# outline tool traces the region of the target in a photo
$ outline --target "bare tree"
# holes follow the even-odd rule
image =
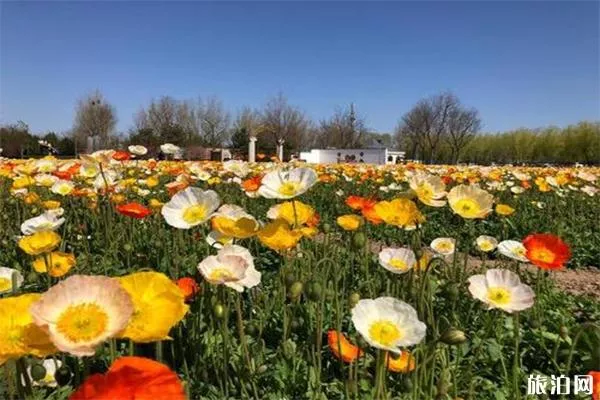
[[[209,147],[220,147],[228,140],[229,132],[231,125],[231,118],[229,112],[225,110],[222,101],[215,97],[210,97],[204,101],[200,100],[194,113],[195,126],[202,139],[202,143]]]
[[[77,142],[83,144],[90,137],[99,136],[100,145],[104,146],[108,145],[111,134],[115,131],[117,120],[115,108],[109,103],[104,98],[100,91],[96,91],[79,100],[77,104],[73,131]]]
[[[422,158],[428,157],[430,162],[435,162],[440,145],[445,141],[452,147],[453,158],[458,157],[459,152],[468,142],[471,137],[480,128],[480,122],[477,111],[473,109],[465,109],[454,94],[447,92],[421,100],[408,112],[402,118],[396,130],[396,136],[397,142],[409,147],[409,154],[415,158],[419,151]]]
[[[244,107],[239,113],[236,118],[233,124],[234,130],[243,130],[250,137],[255,137],[260,133],[261,116],[259,112],[248,107]]]
[[[340,108],[336,109],[333,116],[328,119],[321,121],[317,130],[315,142],[319,147],[350,148],[358,148],[362,147],[369,133],[364,117],[358,116],[354,113],[353,107],[344,109]]]
[[[273,142],[273,147],[278,142],[283,142],[288,149],[292,151],[298,150],[305,142],[310,126],[310,122],[303,112],[299,108],[290,105],[285,97],[280,93],[269,101],[266,105],[262,115],[259,134],[265,139],[270,138]]]
[[[194,118],[192,106],[188,103],[180,101],[168,96],[165,96],[156,101],[152,100],[149,106],[145,109],[141,109],[134,117],[135,132],[145,131],[147,135],[151,133],[158,141],[167,142],[171,142],[180,145],[185,145],[197,138],[198,134],[195,128]]]
[[[475,108],[469,109],[463,108],[458,101],[450,112],[448,123],[448,134],[446,137],[447,142],[451,150],[451,161],[455,164],[458,160],[461,152],[481,128],[481,120],[478,112]]]

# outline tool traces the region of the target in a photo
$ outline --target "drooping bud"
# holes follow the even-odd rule
[[[440,338],[440,341],[446,344],[451,345],[458,345],[464,343],[467,339],[467,338],[464,332],[458,329],[454,328],[450,328],[444,332]]]

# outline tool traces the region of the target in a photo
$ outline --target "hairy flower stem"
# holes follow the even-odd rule
[[[238,332],[247,369],[249,374],[253,373],[252,368],[251,361],[247,343],[244,330],[244,325],[242,312],[241,305],[241,294],[236,296],[236,303],[235,301],[236,308],[237,324]],[[250,382],[252,389],[254,398],[259,400],[258,392],[254,381],[251,376]]]
[[[520,331],[519,314],[520,313],[516,312],[513,317],[514,333],[515,344],[514,345],[514,352],[513,375],[513,399],[519,400],[521,398],[520,387],[520,352],[519,348],[520,342]]]

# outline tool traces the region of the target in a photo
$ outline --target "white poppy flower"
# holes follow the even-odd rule
[[[480,300],[488,305],[490,309],[494,308],[498,308],[510,313],[527,309],[533,306],[535,295],[534,291],[527,285],[521,283],[519,276],[515,273],[509,270],[503,269],[490,269],[483,275],[474,275],[469,278],[469,290],[473,297]]]
[[[218,194],[211,190],[204,191],[196,187],[188,187],[173,196],[170,201],[163,205],[161,212],[167,223],[172,226],[181,229],[187,229],[205,222],[210,218],[219,205],[220,200]]]
[[[391,297],[381,297],[376,299],[361,299],[352,309],[352,321],[356,329],[371,346],[396,353],[401,353],[400,347],[416,345],[422,341],[426,333],[426,325],[419,320],[415,309],[407,303]]]
[[[498,251],[503,255],[512,259],[517,260],[523,262],[528,262],[526,255],[526,249],[522,243],[518,241],[512,240],[504,240],[498,244]]]
[[[254,266],[253,257],[247,249],[238,245],[226,245],[214,256],[208,256],[198,265],[198,269],[207,281],[213,284],[223,284],[239,292],[243,292],[244,288],[251,288],[259,284],[261,279],[261,273],[256,270]]]
[[[59,216],[51,210],[44,213],[36,217],[31,218],[24,221],[21,225],[21,232],[25,235],[31,235],[37,232],[44,231],[55,231],[65,222],[65,218],[59,218]]]
[[[441,237],[435,239],[431,242],[430,246],[436,253],[447,256],[454,254],[456,244],[456,240],[452,238]]]
[[[407,272],[415,267],[417,261],[415,253],[410,248],[383,248],[379,254],[379,262],[382,267],[394,273],[399,274]]]
[[[261,185],[258,191],[260,195],[266,198],[287,199],[291,199],[304,193],[312,187],[317,181],[317,175],[315,171],[309,168],[296,168],[288,171],[284,171],[279,169],[269,172],[262,178]]]

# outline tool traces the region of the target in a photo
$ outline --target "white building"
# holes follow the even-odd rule
[[[300,152],[300,159],[310,163],[342,163],[346,162],[374,164],[394,164],[403,160],[406,152],[396,151],[391,151],[386,148],[363,148],[361,149],[313,149],[309,152]]]

